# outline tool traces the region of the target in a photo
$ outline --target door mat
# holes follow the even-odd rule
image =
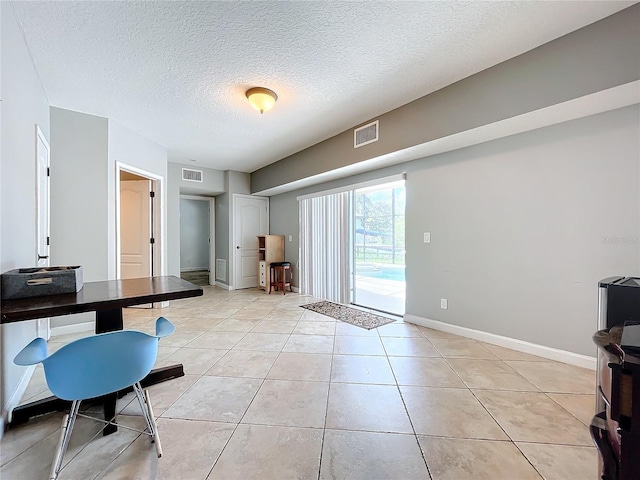
[[[396,320],[378,315],[365,311],[339,304],[327,301],[323,301],[299,306],[301,307],[336,319],[365,329],[370,330],[396,321]]]

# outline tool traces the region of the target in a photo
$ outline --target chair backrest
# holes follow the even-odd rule
[[[139,381],[149,373],[155,362],[157,354],[158,338],[136,331],[117,331],[80,339],[64,346],[42,362],[44,367],[46,381],[53,394],[65,400],[75,400],[91,398],[114,392],[130,386]]]
[[[26,365],[42,362],[44,367],[46,381],[52,393],[59,398],[66,400],[80,400],[109,394],[130,386],[139,381],[147,375],[155,363],[159,338],[173,332],[174,327],[167,319],[158,319],[156,326],[157,337],[142,332],[127,330],[106,333],[79,339],[64,346],[49,356],[46,356],[46,345],[42,339],[36,339],[18,354],[14,360],[17,364]]]

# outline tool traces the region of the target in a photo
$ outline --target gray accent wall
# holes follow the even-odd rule
[[[453,84],[371,120],[379,119],[380,141],[355,149],[353,147],[353,131],[349,130],[254,172],[251,177],[252,192],[258,193],[268,189],[379,157],[498,122],[640,79],[640,5],[634,5],[611,16]]]
[[[168,191],[167,166],[167,149],[162,146],[110,119],[109,118],[108,145],[108,207],[110,239],[116,239],[116,196],[120,194],[116,189],[116,166],[117,162],[148,172],[153,177],[162,179],[154,184],[156,191],[156,208],[160,208],[160,234],[157,239],[156,247],[160,247],[164,254],[161,263],[163,267],[161,274],[166,274],[168,270],[168,248],[161,248],[167,241],[167,204],[169,200],[167,196]],[[109,252],[109,278],[116,278],[116,263],[120,260],[117,258],[115,241],[110,241],[108,246]],[[156,212],[154,216],[158,217]]]
[[[231,285],[231,281],[233,270],[233,256],[231,252],[233,237],[233,194],[250,194],[250,174],[236,171],[225,171],[225,193],[216,197],[216,242],[215,246],[216,258],[225,260],[227,265],[226,281],[218,281],[225,285]]]
[[[209,227],[210,217],[209,206],[210,204],[208,200],[200,200],[180,198],[180,266],[181,272],[199,270],[209,270],[209,237],[210,231]]]
[[[596,352],[590,338],[597,326],[597,280],[614,275],[640,275],[640,116],[637,99],[612,105],[596,114],[602,93],[640,80],[640,5],[636,5],[378,117],[380,121],[380,141],[354,150],[352,129],[252,173],[252,192],[260,192],[323,174],[336,175],[348,166],[382,164],[381,159],[393,157],[406,162],[271,197],[271,233],[298,236],[297,196],[406,172],[406,246],[407,314],[591,356]],[[502,125],[517,116],[563,104],[563,108],[575,108],[578,98],[582,111],[571,117],[558,117],[545,128],[533,121],[521,133],[471,146],[449,143],[448,154],[436,147],[447,140],[488,125]],[[414,146],[434,145],[432,157],[416,158]],[[297,261],[297,244],[286,251],[287,261]],[[423,244],[423,232],[431,232],[431,244]],[[449,309],[440,309],[440,298],[448,298]]]
[[[110,278],[109,259],[109,241],[108,170],[108,119],[63,109],[51,107],[51,255],[52,263],[58,265],[81,265],[83,269],[83,277],[86,282],[106,280]]]
[[[51,260],[54,265],[82,265],[84,281],[88,282],[115,279],[117,270],[116,239],[116,194],[116,162],[121,162],[149,173],[164,180],[160,198],[166,198],[166,149],[109,119],[59,108],[52,107],[50,111],[51,125]],[[88,313],[54,318],[51,322],[53,328],[94,320],[94,314]],[[161,235],[160,244],[166,242],[166,235]],[[161,214],[161,223],[166,223],[166,216]]]
[[[167,274],[176,276],[180,275],[180,200],[180,194],[200,195],[213,197],[225,191],[225,171],[205,168],[193,165],[186,165],[170,162],[167,164],[168,180],[167,184],[168,200],[167,211],[168,263]],[[182,180],[182,168],[198,169],[203,171],[203,183],[191,182]],[[218,206],[216,201],[216,250],[218,239]]]
[[[299,279],[299,249],[300,245],[299,224],[299,213],[298,204],[296,197],[301,194],[301,190],[292,192],[270,197],[269,204],[269,230],[270,234],[285,236],[284,249],[284,261],[290,262],[292,267],[292,285],[296,287],[300,286]]]
[[[215,197],[215,253],[216,259],[224,259],[227,263],[226,281],[220,283],[230,285],[229,281],[232,267],[230,260],[230,254],[232,214],[232,201],[234,193],[250,194],[250,174],[231,170],[223,171],[205,168],[195,165],[188,165],[168,162],[168,274],[179,276],[181,267],[180,262],[180,194],[207,196]],[[182,168],[189,168],[203,171],[203,183],[191,182],[182,180]]]
[[[597,326],[597,284],[600,279],[615,275],[640,275],[639,237],[640,191],[640,110],[634,106],[538,130],[431,158],[418,163],[407,175],[406,243],[407,313],[418,316],[595,357],[595,347],[590,339]],[[431,232],[431,244],[423,243],[423,232]],[[440,309],[440,298],[448,298],[448,310]]]
[[[591,338],[597,323],[597,284],[600,279],[615,275],[640,275],[640,107],[636,105],[446,153],[321,185],[271,197],[271,233],[298,236],[297,196],[406,172],[406,313],[417,316],[590,356],[596,355]],[[297,261],[296,247],[286,242],[286,260]],[[423,232],[431,232],[431,244],[423,243]],[[448,298],[448,311],[440,308],[440,298]]]
[[[35,265],[36,245],[36,125],[39,125],[46,138],[50,140],[49,104],[13,13],[10,2],[0,2],[0,46],[1,50],[0,105],[1,112],[0,131],[2,140],[0,150],[0,271],[4,272],[11,269]],[[8,402],[18,400],[12,398],[22,380],[26,378],[27,368],[13,365],[13,357],[36,336],[36,321],[24,321],[0,326],[0,404],[2,408],[2,416],[6,418]]]
[[[229,263],[230,227],[230,217],[231,207],[230,202],[231,198],[230,194],[225,193],[216,197],[215,206],[215,230],[216,234],[215,251],[216,260],[219,259],[225,260],[227,265],[227,271],[222,275],[226,280],[215,280],[225,285],[230,285]],[[217,270],[216,264],[216,277],[222,273]]]

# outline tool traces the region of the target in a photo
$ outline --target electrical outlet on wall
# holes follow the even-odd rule
[[[425,232],[424,235],[424,243],[430,243],[431,239],[431,235],[430,232]]]
[[[292,242],[292,235],[289,235],[288,237],[288,241],[291,242]]]
[[[443,298],[441,298],[441,309],[448,309],[448,300]]]

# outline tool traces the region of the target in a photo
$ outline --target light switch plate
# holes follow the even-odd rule
[[[448,300],[443,298],[441,300],[441,309],[448,309]]]
[[[289,235],[288,238],[289,242],[293,241],[292,240],[292,235]]]
[[[431,237],[430,232],[425,232],[424,235],[424,243],[430,243]]]

